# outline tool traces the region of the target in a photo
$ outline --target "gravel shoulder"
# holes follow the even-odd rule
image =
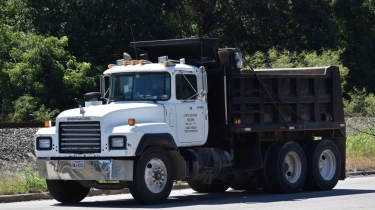
[[[16,129],[0,129],[0,165],[1,173],[12,173],[17,172],[21,170],[27,166],[35,168],[36,165],[32,158],[29,157],[29,154],[34,154],[35,156],[34,149],[34,136],[39,128],[20,128]]]

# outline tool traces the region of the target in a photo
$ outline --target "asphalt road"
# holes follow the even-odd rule
[[[248,192],[229,190],[225,193],[211,194],[207,194],[197,193],[191,190],[177,190],[172,192],[169,198],[164,204],[145,206],[137,204],[132,198],[130,194],[125,194],[106,196],[87,197],[81,203],[73,205],[68,205],[59,203],[54,200],[31,201],[27,202],[11,203],[4,203],[0,204],[0,210],[57,210],[82,210],[87,208],[96,209],[108,209],[112,210],[121,209],[187,209],[223,210],[232,209],[239,210],[244,209],[248,210],[268,209],[266,210],[275,209],[280,210],[284,209],[291,210],[296,209],[300,210],[311,209],[318,210],[327,209],[331,210],[338,209],[342,210],[351,209],[375,209],[375,177],[366,177],[362,178],[349,178],[344,181],[340,181],[336,188],[330,191],[316,192],[301,192],[293,194],[266,194],[259,192]]]

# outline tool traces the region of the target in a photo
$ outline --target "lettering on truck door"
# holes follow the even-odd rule
[[[206,103],[198,100],[196,95],[197,87],[197,78],[195,74],[188,74],[184,73],[184,75],[180,74],[176,74],[175,78],[176,86],[175,84],[176,108],[176,120],[177,138],[180,143],[201,142],[205,140],[205,116],[207,111],[207,107]]]

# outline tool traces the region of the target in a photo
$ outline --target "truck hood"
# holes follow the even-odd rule
[[[81,109],[79,108],[72,109],[64,111],[63,112],[59,114],[57,118],[72,117],[102,117],[110,113],[116,112],[117,111],[128,110],[145,109],[156,108],[162,105],[160,105],[153,103],[125,103],[123,104],[116,104],[100,105],[96,106],[82,107],[83,111],[84,109],[84,114],[81,114]]]
[[[106,128],[128,124],[128,118],[135,118],[137,123],[161,123],[165,122],[165,118],[164,109],[161,104],[149,103],[119,103],[117,104],[113,104],[92,106],[72,109],[71,110],[67,110],[59,114],[57,118],[57,123],[63,121],[77,122],[82,121],[100,121],[103,128],[106,127]]]

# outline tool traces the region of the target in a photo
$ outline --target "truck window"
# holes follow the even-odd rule
[[[192,100],[196,99],[196,96],[193,96],[196,94],[197,86],[197,80],[196,75],[190,75],[186,74],[182,75],[183,74],[177,74],[176,77],[176,99],[181,100],[192,99]]]
[[[157,100],[168,100],[171,94],[170,89],[171,83],[170,74],[166,73],[130,73],[126,74],[117,74],[111,75],[110,101],[122,101]]]

